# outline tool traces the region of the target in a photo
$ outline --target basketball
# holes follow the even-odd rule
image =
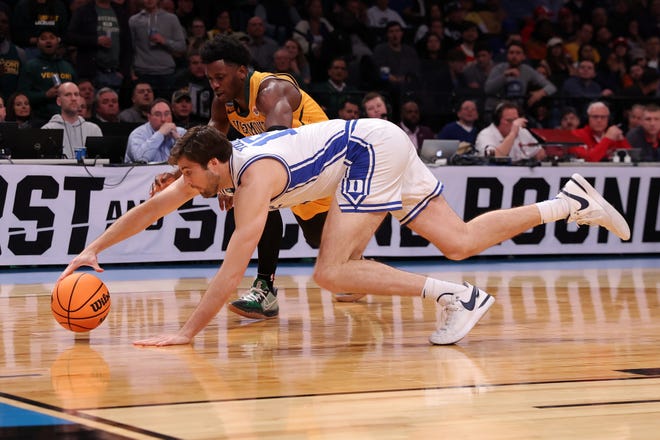
[[[87,332],[96,328],[104,321],[110,309],[111,302],[107,287],[99,278],[92,274],[86,273],[73,273],[56,284],[51,295],[51,310],[56,321],[65,328],[74,332]]]

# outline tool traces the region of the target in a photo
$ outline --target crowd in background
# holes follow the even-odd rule
[[[252,67],[259,71],[288,73],[334,118],[383,117],[401,125],[419,149],[425,137],[454,138],[474,144],[480,152],[543,159],[542,151],[516,153],[518,132],[533,127],[585,130],[585,145],[597,140],[583,159],[596,161],[611,158],[614,148],[646,148],[649,160],[658,160],[660,59],[660,0],[586,0],[552,1],[474,0],[452,1],[426,0],[236,0],[214,1],[172,0],[1,0],[0,5],[0,121],[16,122],[22,127],[63,127],[65,156],[71,157],[87,135],[97,135],[103,123],[122,122],[141,124],[128,138],[126,161],[151,161],[164,159],[175,138],[193,125],[208,123],[213,96],[199,52],[204,43],[218,35],[231,35],[244,43],[252,55]],[[603,127],[593,124],[607,112]]]

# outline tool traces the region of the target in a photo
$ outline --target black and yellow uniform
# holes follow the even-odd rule
[[[293,112],[292,128],[312,123],[329,120],[321,107],[305,92],[301,89],[293,78],[286,74],[277,74],[265,72],[251,71],[248,76],[245,85],[246,102],[248,103],[248,108],[244,113],[240,113],[238,108],[231,102],[225,104],[227,117],[232,126],[244,136],[248,136],[265,132],[267,127],[265,125],[266,117],[256,109],[256,100],[260,85],[266,79],[275,77],[279,80],[289,81],[298,88],[302,96],[301,103]],[[331,199],[327,198],[292,207],[292,210],[296,216],[304,220],[308,220],[317,215],[328,211]]]

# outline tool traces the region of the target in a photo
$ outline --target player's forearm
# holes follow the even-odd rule
[[[236,230],[233,234],[227,249],[224,261],[220,268],[211,281],[204,295],[192,314],[180,331],[180,335],[191,338],[197,335],[218,313],[228,300],[230,296],[237,288],[244,275],[261,233],[251,237],[242,237],[241,231]]]

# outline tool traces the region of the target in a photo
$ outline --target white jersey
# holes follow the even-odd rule
[[[230,169],[235,187],[240,185],[242,175],[246,168],[259,159],[270,158],[281,162],[288,174],[288,181],[285,189],[271,200],[271,209],[289,207],[330,196],[335,196],[341,210],[345,212],[376,212],[389,211],[403,223],[412,220],[418,212],[426,206],[429,200],[442,192],[442,186],[417,156],[415,148],[402,130],[390,122],[379,119],[360,119],[350,121],[334,120],[305,125],[298,128],[267,132],[233,141],[234,150],[230,162]]]

